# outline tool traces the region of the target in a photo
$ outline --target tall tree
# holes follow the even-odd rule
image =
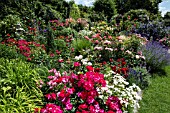
[[[167,12],[164,16],[164,21],[166,26],[170,26],[170,12]]]
[[[117,13],[116,6],[115,5],[115,1],[113,0],[96,0],[93,5],[94,5],[94,11],[98,12],[99,13],[104,13],[105,17],[106,15],[108,20],[112,18],[111,17]]]
[[[116,6],[118,13],[123,14],[131,10],[132,9],[145,9],[151,13],[158,14],[158,4],[162,2],[162,0],[115,0],[116,4]]]

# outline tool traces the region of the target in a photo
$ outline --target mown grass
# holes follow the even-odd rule
[[[156,78],[153,78],[151,82],[152,82],[150,86],[145,90],[144,89],[142,100],[140,103],[141,108],[139,109],[139,113],[170,113],[170,66],[167,66],[165,69],[166,75],[162,75],[164,74],[154,77]]]

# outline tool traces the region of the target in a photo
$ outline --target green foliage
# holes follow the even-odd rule
[[[0,58],[0,111],[4,113],[10,113],[17,112],[17,113],[24,112],[32,112],[34,107],[39,104],[41,104],[41,100],[39,100],[42,96],[42,95],[41,91],[39,91],[36,85],[36,81],[46,76],[47,69],[45,68],[34,68],[36,67],[32,64],[27,62],[25,62],[19,59],[14,59],[10,60],[2,58]]]
[[[47,28],[48,26],[47,31],[47,41],[46,46],[47,50],[46,48],[47,53],[48,55],[50,51],[54,51],[54,47],[55,49],[54,44],[54,33],[51,27],[50,23],[48,23],[48,24]]]
[[[15,27],[16,25],[21,23],[21,21],[20,17],[16,15],[10,15],[12,14],[8,15],[0,22],[0,33],[4,39],[4,36],[5,38],[7,33],[8,35],[8,33],[14,36],[15,34]]]
[[[76,32],[73,28],[72,30],[69,26],[69,28],[64,28],[59,32],[60,34],[58,35],[63,36],[68,36],[73,35],[75,39],[78,33],[77,34],[77,30]]]
[[[94,5],[94,11],[96,11],[98,13],[103,13],[107,18],[107,20],[110,20],[112,16],[116,14],[117,13],[116,6],[114,0],[96,0],[93,5]]]
[[[0,71],[1,75],[0,78],[1,76],[0,84],[1,84],[0,86],[1,88],[7,86],[11,86],[13,90],[14,89],[18,86],[19,87],[20,87],[24,86],[26,90],[27,88],[28,90],[32,88],[33,87],[35,87],[35,80],[40,79],[40,75],[39,74],[36,70],[36,69],[33,68],[36,66],[32,65],[34,64],[28,63],[19,59],[12,59],[10,60],[2,58],[0,60],[0,67],[1,65]]]
[[[80,17],[80,12],[79,8],[76,4],[72,4],[72,6],[70,10],[70,15],[69,16],[75,19],[81,18]]]
[[[74,39],[74,40],[72,44],[73,49],[74,48],[76,56],[77,55],[81,54],[79,53],[82,52],[84,50],[89,49],[87,48],[91,48],[91,44],[93,44],[91,42],[83,38],[81,39],[82,38],[78,38]]]
[[[16,49],[13,47],[7,46],[4,44],[0,44],[0,52],[1,50],[0,54],[0,58],[13,59],[18,58],[20,58],[18,57],[23,58],[21,54],[17,53]]]
[[[38,95],[34,95],[27,91],[26,91],[24,87],[17,87],[14,92],[13,94],[9,93],[10,90],[12,90],[10,86],[6,86],[8,87],[3,87],[2,89],[3,91],[1,95],[0,96],[0,112],[3,113],[26,113],[30,112],[28,113],[34,112],[34,108],[36,108],[38,104],[42,104],[41,99],[38,98],[43,97],[43,94],[38,90],[33,88],[32,91],[33,93],[33,90],[35,94],[36,94]]]
[[[91,12],[91,13],[88,18],[92,21],[90,22],[96,22],[104,20],[107,20],[104,14],[103,13]]]

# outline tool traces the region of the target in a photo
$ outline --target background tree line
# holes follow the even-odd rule
[[[79,18],[79,17],[83,18],[87,18],[91,20],[92,21],[96,21],[105,19],[106,20],[110,20],[114,15],[119,14],[123,15],[128,12],[132,10],[143,9],[147,10],[151,15],[159,15],[155,17],[160,17],[161,13],[160,15],[158,4],[162,2],[162,0],[95,0],[94,4],[90,7],[81,5],[76,5],[74,1],[75,0],[72,0],[68,2],[64,0],[1,0],[0,3],[0,20],[3,20],[8,14],[17,15],[21,17],[38,18],[40,17],[47,21],[51,19],[63,19],[71,17],[75,18]],[[167,13],[166,20],[167,20],[168,15]]]

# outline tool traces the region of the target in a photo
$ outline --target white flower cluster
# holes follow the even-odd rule
[[[135,55],[136,59],[140,59],[141,58],[145,60],[145,56],[139,55]]]
[[[107,40],[106,40],[102,43],[110,45],[112,42]]]
[[[103,88],[99,89],[98,90],[100,96],[99,97],[106,101],[107,97],[112,95],[117,96],[120,100],[121,104],[125,107],[125,109],[129,106],[134,107],[132,108],[136,107],[138,108],[140,107],[138,103],[138,101],[142,99],[139,93],[140,91],[141,93],[141,89],[138,86],[134,84],[131,86],[129,86],[129,84],[124,77],[123,78],[120,74],[112,75],[115,74],[113,71],[109,71],[108,74],[105,75],[107,84],[106,87],[101,87]]]
[[[88,58],[83,59],[83,56],[81,55],[77,56],[75,56],[75,60],[79,60],[77,61],[81,60],[82,64],[85,65],[92,65],[91,61],[90,63],[88,59]]]
[[[88,36],[93,34],[93,32],[91,31],[86,30],[82,30],[78,32],[80,33],[79,34],[83,36]]]
[[[77,60],[80,60],[84,57],[81,55],[77,56],[75,56],[76,61]]]
[[[92,63],[88,61],[88,58],[84,58],[86,59],[82,59],[81,61],[83,65],[92,65]]]
[[[98,46],[94,47],[94,50],[103,50],[103,47],[99,47]]]

